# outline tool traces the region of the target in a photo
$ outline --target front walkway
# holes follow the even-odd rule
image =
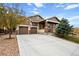
[[[62,56],[65,55],[63,56],[75,55],[79,55],[79,45],[65,40],[63,40],[59,38],[52,36],[48,35],[34,34],[31,34],[27,35],[17,35],[17,38],[19,47],[19,51],[21,56]]]

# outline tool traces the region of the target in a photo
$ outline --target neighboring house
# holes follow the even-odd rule
[[[50,32],[50,33],[55,32],[55,29],[57,26],[58,23],[59,23],[59,19],[57,17],[52,17],[45,20],[44,18],[42,18],[40,15],[31,16],[27,18],[26,19],[24,18],[25,20],[28,20],[24,22],[25,23],[23,27],[23,23],[22,26],[20,26],[21,30],[20,31],[23,31],[23,33],[25,33],[25,31],[27,31],[26,33],[31,33],[32,32],[32,33],[42,32],[43,33],[43,32],[46,32],[47,33]],[[36,30],[36,27],[37,27],[37,30]],[[21,29],[24,28],[24,29]],[[25,30],[25,31],[22,30]],[[26,30],[25,29],[26,28]],[[36,31],[36,32],[35,32]]]

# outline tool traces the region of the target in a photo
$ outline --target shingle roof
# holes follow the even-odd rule
[[[59,23],[61,21],[56,17],[52,17],[45,20],[48,22]]]
[[[37,22],[38,23],[42,21],[44,21],[44,17],[43,19],[40,15],[37,15],[28,17],[32,22]]]

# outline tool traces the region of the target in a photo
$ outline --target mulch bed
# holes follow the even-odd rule
[[[7,39],[8,37],[8,35],[1,35],[0,38],[0,56],[19,56],[19,51],[18,44],[16,39],[16,35],[12,35],[12,39]]]

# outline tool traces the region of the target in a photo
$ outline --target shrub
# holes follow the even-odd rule
[[[56,29],[56,33],[55,34],[60,37],[68,36],[68,34],[70,34],[72,30],[72,27],[74,26],[70,26],[70,25],[67,19],[62,18],[62,19],[58,25]]]

